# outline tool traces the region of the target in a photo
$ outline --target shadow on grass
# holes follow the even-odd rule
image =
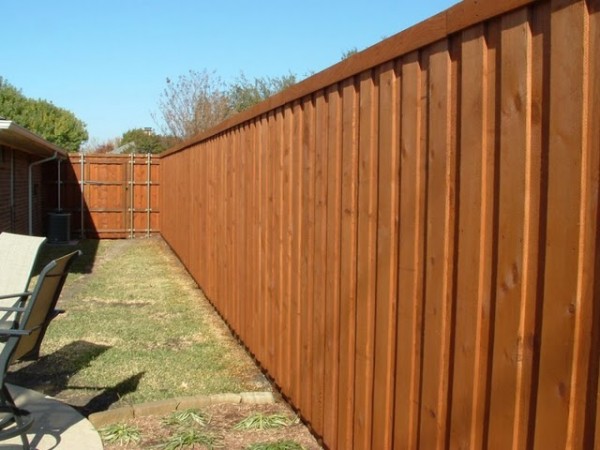
[[[17,363],[10,367],[6,382],[37,391],[53,397],[57,397],[75,408],[85,415],[105,410],[128,394],[136,391],[145,371],[130,377],[113,386],[69,386],[69,380],[76,374],[87,367],[97,358],[112,347],[92,343],[85,341],[75,341],[63,347],[52,354],[46,355],[33,362]],[[70,396],[65,394],[69,391],[78,391],[82,394],[74,394],[70,402]],[[90,391],[102,391],[97,395],[85,393]]]
[[[97,239],[83,239],[85,240],[76,241],[66,244],[44,244],[37,259],[33,274],[35,275],[39,274],[45,265],[57,258],[65,255],[76,250],[81,250],[83,255],[76,259],[71,267],[70,272],[82,274],[88,274],[92,272],[96,258],[100,241]]]
[[[123,397],[128,394],[135,392],[145,372],[141,372],[126,379],[114,386],[105,388],[103,392],[95,396],[84,405],[76,408],[85,416],[88,416],[93,413],[107,410],[111,405],[119,401]]]
[[[111,347],[83,341],[75,341],[48,355],[43,356],[34,362],[17,363],[10,367],[7,377],[8,382],[30,389],[42,392],[47,395],[55,396],[68,388],[69,379],[77,373],[87,367],[97,358]]]

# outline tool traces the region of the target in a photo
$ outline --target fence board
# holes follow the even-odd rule
[[[356,267],[357,252],[356,241],[357,226],[358,164],[358,126],[358,98],[354,78],[342,83],[342,97],[343,101],[342,122],[343,133],[342,140],[342,208],[341,240],[344,244],[341,248],[341,288],[340,322],[344,324],[344,331],[340,336],[340,371],[339,392],[344,394],[339,396],[339,426],[337,439],[339,448],[351,448],[353,439],[353,426],[355,402],[354,389],[355,377],[354,356],[356,337],[356,282],[357,278]]]
[[[550,62],[550,97],[555,100],[550,105],[550,134],[561,138],[551,140],[548,145],[548,205],[547,240],[545,258],[544,297],[553,301],[544,301],[541,336],[540,373],[537,408],[535,444],[537,448],[573,445],[572,420],[578,409],[574,396],[578,392],[577,385],[581,383],[579,368],[573,365],[579,341],[582,337],[578,333],[589,298],[582,297],[580,285],[582,249],[580,245],[585,236],[585,221],[581,220],[582,207],[585,202],[581,177],[585,162],[584,157],[589,149],[584,143],[583,128],[585,111],[582,107],[587,81],[584,70],[585,28],[585,3],[572,3],[552,1],[551,50],[555,56]],[[575,41],[582,43],[575,48],[567,43]],[[575,270],[564,271],[565,267],[571,267]]]
[[[301,321],[302,281],[303,230],[302,225],[303,210],[302,205],[302,188],[304,181],[302,142],[303,116],[301,102],[295,102],[293,106],[294,123],[292,139],[293,164],[292,199],[293,203],[292,218],[293,223],[292,244],[294,257],[292,261],[292,280],[293,280],[291,301],[293,320],[291,339],[292,362],[291,366],[292,374],[299,374],[302,366],[301,349],[302,319]],[[290,394],[292,398],[300,399],[302,380],[297,376],[292,376]]]
[[[591,332],[591,346],[588,385],[588,394],[586,398],[586,408],[592,412],[586,416],[585,423],[583,447],[600,449],[600,438],[598,431],[600,427],[600,379],[599,375],[600,367],[600,324],[596,321]],[[600,203],[599,192],[593,187],[600,185],[600,139],[598,139],[598,130],[593,126],[589,126],[586,137],[589,147],[588,181],[589,193],[588,208],[592,207],[588,214],[589,249],[595,249],[595,261],[588,261],[595,274],[600,273],[600,218],[597,210],[595,217],[592,205]],[[600,124],[600,0],[589,1],[590,18],[589,29],[589,86],[588,91],[589,117],[588,124]],[[595,285],[592,277],[588,275],[586,297],[594,299],[600,298],[600,283],[596,277]],[[599,306],[597,301],[591,301],[592,309],[587,312],[589,318],[598,317],[599,313]],[[578,418],[576,424],[580,425],[583,420]]]
[[[405,414],[396,414],[394,428],[394,448],[417,448],[419,421],[419,402],[422,342],[420,329],[421,325],[423,285],[423,274],[419,266],[423,260],[424,240],[423,230],[425,197],[424,192],[424,143],[425,127],[424,82],[419,53],[415,52],[407,56],[403,61],[401,111],[401,151],[399,247],[398,288],[398,304],[395,397],[395,411],[405,411]]]
[[[358,211],[357,276],[356,331],[355,368],[356,373],[355,388],[354,435],[354,448],[368,448],[370,443],[372,422],[373,364],[374,334],[374,300],[376,293],[376,264],[377,196],[377,130],[378,88],[374,81],[372,72],[368,71],[359,76],[359,136]]]
[[[497,248],[498,259],[497,264],[494,316],[496,325],[493,342],[492,381],[490,423],[490,435],[494,437],[493,445],[508,448],[515,448],[519,430],[518,399],[523,380],[519,377],[528,362],[523,349],[525,337],[523,327],[532,299],[523,294],[530,277],[527,252],[530,247],[531,230],[532,199],[528,197],[531,192],[531,149],[530,144],[531,118],[530,82],[531,78],[530,53],[531,45],[527,10],[521,10],[502,18],[502,66],[500,76],[502,94],[500,126],[499,197]]]
[[[325,310],[326,320],[325,326],[324,377],[324,404],[327,409],[324,414],[323,435],[328,437],[327,443],[330,448],[337,448],[337,425],[340,395],[338,382],[340,375],[340,315],[341,255],[341,216],[342,182],[342,100],[339,85],[334,85],[327,91],[328,105],[328,126],[331,131],[328,134],[328,144],[327,209],[327,245]]]
[[[327,254],[327,192],[328,170],[327,148],[328,140],[328,106],[324,91],[316,94],[315,106],[315,221],[314,288],[313,319],[313,339],[311,352],[313,359],[313,370],[311,383],[313,387],[312,398],[311,422],[314,429],[319,435],[323,435],[324,395],[324,378],[325,341],[326,305],[327,301],[326,290],[327,276],[326,272]]]
[[[487,382],[487,353],[490,319],[490,298],[489,294],[491,261],[486,261],[486,255],[490,254],[492,235],[493,182],[494,178],[493,163],[494,134],[489,131],[494,120],[494,112],[489,110],[489,91],[494,84],[489,65],[486,42],[485,27],[480,25],[463,32],[462,57],[464,61],[461,84],[470,88],[461,90],[461,102],[462,108],[460,162],[458,212],[459,222],[457,247],[457,284],[456,288],[453,393],[450,445],[457,448],[481,448],[483,444],[485,401]],[[472,386],[464,381],[472,379]]]
[[[399,119],[399,79],[394,61],[382,66],[379,78],[379,150],[379,156],[377,254],[377,271],[375,317],[374,382],[373,404],[378,406],[373,409],[373,427],[371,448],[390,448],[393,423],[393,377],[395,361],[395,335],[397,287],[398,229],[399,185],[399,135],[398,131]]]
[[[279,358],[281,362],[281,385],[283,391],[290,392],[292,383],[292,360],[293,356],[292,331],[294,319],[293,312],[293,307],[291,299],[293,294],[292,274],[293,254],[293,237],[294,233],[293,226],[293,152],[292,148],[293,136],[293,114],[292,107],[288,106],[283,111],[283,122],[282,137],[283,141],[282,168],[281,229],[282,237],[282,293],[281,297],[282,307],[281,321],[282,337],[281,354]]]
[[[313,324],[314,285],[315,239],[315,145],[314,116],[314,104],[312,98],[303,100],[302,146],[304,169],[302,192],[302,249],[301,300],[300,304],[301,312],[301,361],[300,374],[302,379],[301,386],[301,411],[308,416],[312,408],[312,385],[311,380],[313,367],[312,346],[314,325]]]

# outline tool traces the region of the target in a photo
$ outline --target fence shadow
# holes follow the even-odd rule
[[[43,268],[47,264],[54,259],[58,258],[75,250],[81,250],[82,255],[76,258],[69,272],[81,274],[88,274],[92,272],[96,258],[100,241],[97,239],[83,239],[85,240],[75,241],[65,244],[52,244],[46,243],[43,247],[36,262],[36,266],[34,270],[34,275],[37,275]]]
[[[70,160],[58,163],[45,164],[43,168],[42,203],[44,230],[49,239],[39,259],[39,271],[50,260],[77,249],[83,251],[84,257],[77,260],[72,268],[75,273],[89,273],[93,266],[99,242],[95,239],[85,239],[89,237],[97,237],[97,231],[85,197],[83,197],[79,183],[81,176],[75,169]],[[53,243],[50,231],[50,224],[52,213],[65,213],[69,214],[68,224],[69,228],[69,238],[68,242]]]

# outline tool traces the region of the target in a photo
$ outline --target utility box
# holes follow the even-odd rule
[[[47,238],[49,243],[68,243],[70,240],[70,235],[71,213],[51,212],[48,216]]]

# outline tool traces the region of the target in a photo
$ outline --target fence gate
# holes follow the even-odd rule
[[[159,218],[159,191],[160,159],[152,155],[90,155],[81,153],[70,156],[69,162],[62,162],[49,169],[57,176],[46,175],[45,179],[56,185],[58,189],[44,189],[50,194],[46,196],[45,207],[48,211],[55,210],[71,213],[71,233],[73,237],[86,238],[131,238],[145,236],[158,232]]]

